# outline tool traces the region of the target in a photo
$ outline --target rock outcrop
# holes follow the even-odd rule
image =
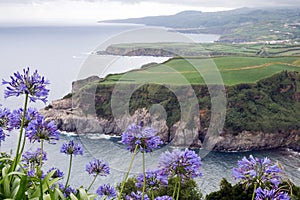
[[[146,126],[150,126],[156,130],[164,142],[169,143],[174,146],[189,147],[203,147],[209,150],[218,151],[245,151],[258,150],[273,149],[283,147],[288,147],[299,151],[300,130],[292,130],[288,132],[266,133],[259,131],[256,132],[244,131],[238,134],[222,133],[216,136],[208,133],[200,127],[190,130],[184,122],[178,122],[169,129],[165,119],[160,119],[155,115],[151,115],[145,108],[136,110],[134,114],[129,116],[123,116],[116,120],[111,119],[111,120],[89,116],[84,116],[81,111],[72,108],[72,98],[57,100],[52,102],[48,108],[41,110],[41,112],[47,120],[55,120],[60,130],[82,134],[89,134],[91,133],[120,135],[130,123],[142,123]]]

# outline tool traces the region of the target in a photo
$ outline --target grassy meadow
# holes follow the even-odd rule
[[[170,84],[218,84],[223,83],[226,85],[235,85],[241,83],[254,83],[264,78],[269,77],[284,70],[289,71],[300,71],[300,57],[270,57],[266,58],[262,57],[239,57],[231,56],[229,57],[199,58],[173,58],[161,64],[152,64],[139,70],[135,70],[122,74],[116,74],[107,76],[101,84],[128,83],[147,83]]]

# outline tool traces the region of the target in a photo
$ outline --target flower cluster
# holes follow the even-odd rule
[[[122,135],[122,143],[127,145],[127,149],[134,153],[135,148],[138,147],[138,150],[142,152],[152,152],[154,149],[159,147],[159,145],[163,144],[159,136],[156,136],[157,132],[151,128],[149,127],[144,128],[141,126],[135,124],[131,124],[133,125],[128,126],[127,130]]]
[[[256,189],[256,195],[255,200],[290,200],[290,198],[287,193],[278,190],[272,189],[271,190],[263,189],[260,187]]]
[[[168,183],[168,179],[166,175],[161,174],[160,170],[151,170],[146,172],[146,185],[147,189],[151,189],[155,190],[159,188],[161,184],[162,185],[167,185]],[[144,177],[143,173],[140,173],[137,177],[137,182],[136,184],[137,188],[141,189],[143,187],[144,181]]]
[[[41,158],[42,156],[42,161],[46,161],[47,159],[47,154],[44,150],[42,153],[42,151],[39,147],[36,151],[32,152],[28,151],[23,154],[22,157],[22,162],[26,165],[24,166],[28,166],[41,165]]]
[[[47,122],[45,121],[43,116],[38,116],[37,118],[29,123],[27,128],[26,129],[26,138],[27,136],[31,143],[32,142],[38,141],[39,142],[42,140],[50,142],[48,143],[53,143],[52,140],[59,140],[59,136],[60,134],[54,121]]]
[[[9,117],[11,113],[9,109],[5,108],[0,108],[0,144],[1,146],[1,141],[5,141],[5,136],[6,136],[3,130],[8,129]]]
[[[47,174],[48,174],[53,171],[55,171],[53,175],[52,174],[52,178],[63,178],[64,177],[64,173],[62,171],[55,167],[50,168],[47,172]]]
[[[65,196],[66,198],[70,196],[72,194],[76,195],[77,194],[77,190],[74,188],[70,186],[66,187],[61,183],[58,183],[58,186],[61,191],[63,191],[64,198]]]
[[[153,200],[173,200],[173,198],[169,196],[163,196],[159,197],[157,197]]]
[[[18,129],[22,128],[21,127],[23,111],[23,108],[20,108],[16,110],[13,110],[9,116],[9,122],[8,124],[9,130]],[[28,127],[29,123],[33,120],[38,119],[36,118],[40,118],[43,116],[36,110],[38,109],[32,108],[28,108],[25,114],[25,118],[24,125],[25,128]]]
[[[96,159],[92,160],[94,161],[89,162],[86,166],[86,171],[91,175],[97,176],[98,175],[103,176],[107,176],[110,172],[110,170],[108,164],[103,161]]]
[[[104,196],[108,199],[112,199],[116,197],[117,195],[117,194],[114,187],[113,187],[108,184],[103,184],[105,185],[101,186],[97,189],[97,194],[100,196]]]
[[[159,162],[159,167],[162,172],[162,173],[167,175],[172,176],[176,175],[182,177],[183,181],[185,179],[197,178],[195,177],[201,176],[200,168],[202,164],[201,159],[195,152],[191,150],[185,149],[185,151],[175,150],[172,152],[167,151],[161,155]]]
[[[248,160],[245,156],[242,160],[238,161],[238,168],[233,168],[233,175],[235,179],[239,179],[244,183],[250,185],[254,180],[257,184],[261,185],[267,182],[273,183],[272,184],[277,187],[281,182],[280,174],[282,171],[276,164],[272,165],[270,160],[267,158],[262,159],[256,158],[255,158],[251,155],[250,155]]]
[[[3,80],[2,84],[7,85],[5,92],[5,98],[7,98],[11,96],[19,96],[23,94],[28,94],[29,96],[30,101],[35,102],[36,100],[40,100],[44,102],[45,103],[47,102],[47,98],[49,91],[50,90],[46,89],[46,85],[50,83],[38,74],[37,70],[31,75],[30,76],[29,69],[30,68],[24,69],[23,70],[23,75],[18,72],[14,73],[14,76],[11,76],[11,82]]]
[[[133,192],[129,195],[126,196],[126,200],[142,200],[142,192],[138,191],[137,193]],[[144,196],[144,200],[150,200],[150,199],[146,193]]]
[[[68,143],[64,143],[61,148],[60,152],[63,153],[67,154],[68,155],[83,155],[83,149],[81,145],[82,144],[76,143],[75,144],[73,140],[69,141]]]

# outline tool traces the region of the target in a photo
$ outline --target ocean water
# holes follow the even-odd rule
[[[95,51],[105,49],[109,44],[135,42],[211,42],[219,36],[214,35],[202,37],[193,35],[178,35],[156,27],[147,27],[127,24],[127,25],[98,24],[86,26],[39,26],[15,27],[0,27],[0,78],[7,80],[12,73],[26,67],[37,69],[51,81],[49,101],[60,98],[71,91],[71,82],[75,80],[93,75],[103,77],[111,73],[118,73],[137,68],[144,64],[151,62],[162,62],[169,58],[151,57],[136,57],[102,56],[95,55]],[[45,170],[55,165],[66,172],[68,165],[68,157],[59,153],[60,145],[71,138],[83,144],[85,151],[84,155],[75,157],[72,172],[71,183],[75,186],[88,186],[92,178],[85,171],[85,164],[94,158],[102,159],[108,162],[111,168],[111,174],[107,177],[100,177],[96,182],[95,186],[108,182],[114,184],[121,182],[128,167],[131,155],[120,142],[118,138],[103,136],[85,136],[77,137],[67,134],[62,136],[60,141],[55,145],[46,144],[45,147],[48,152],[48,160],[45,166]],[[200,149],[197,153],[201,156],[203,164],[202,169],[203,176],[197,179],[200,188],[204,194],[218,189],[220,180],[224,177],[233,182],[231,174],[232,168],[237,165],[237,161],[243,157],[252,154],[259,157],[267,156],[275,161],[279,161],[284,166],[287,176],[300,186],[300,154],[289,150],[280,150],[237,153],[230,153],[208,152]],[[167,150],[173,150],[172,146],[166,146],[146,156],[146,163],[147,169],[154,169],[157,165],[160,154]],[[0,147],[1,151],[15,150],[16,144],[17,132],[13,132]],[[22,98],[15,99],[11,98],[5,100],[2,92],[0,92],[0,104],[12,108],[19,107],[22,103]],[[141,172],[141,156],[137,155],[131,175]],[[27,144],[26,149],[36,149],[38,144]],[[40,103],[34,106],[41,108],[46,106]]]

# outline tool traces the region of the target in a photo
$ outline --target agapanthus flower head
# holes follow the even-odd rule
[[[18,72],[14,73],[14,75],[10,77],[12,81],[7,81],[3,80],[1,84],[8,85],[5,90],[4,93],[5,98],[12,96],[19,96],[23,94],[28,94],[29,96],[30,101],[35,102],[36,100],[40,100],[44,102],[45,103],[47,102],[47,98],[49,91],[50,90],[46,89],[46,85],[49,84],[49,81],[45,80],[45,78],[39,75],[37,70],[31,75],[29,72],[29,68],[25,69],[23,69],[23,73]]]
[[[47,172],[47,174],[48,174],[53,171],[55,171],[53,175],[52,174],[52,178],[63,178],[64,177],[64,173],[62,171],[55,167],[50,168]]]
[[[167,185],[168,183],[168,178],[166,175],[162,174],[161,174],[160,170],[150,170],[146,172],[146,189],[150,189],[155,190],[159,188],[159,187],[163,185]],[[136,184],[137,188],[141,189],[143,187],[144,183],[144,175],[145,174],[141,173],[137,176],[137,182]]]
[[[126,196],[126,200],[142,200],[142,192],[138,191],[137,193],[133,192],[129,195]],[[144,200],[150,200],[150,199],[147,194],[144,194]]]
[[[143,127],[135,124],[131,124],[133,125],[128,126],[127,130],[122,134],[122,143],[127,145],[127,149],[134,153],[135,148],[138,146],[138,150],[142,152],[152,152],[154,149],[159,147],[159,145],[163,144],[159,136],[156,135],[157,131],[149,127]]]
[[[102,176],[106,176],[110,173],[110,169],[108,165],[109,164],[101,160],[95,159],[93,160],[86,165],[86,171],[91,175],[97,176],[98,175]]]
[[[37,118],[29,123],[25,133],[29,140],[32,142],[38,141],[39,142],[42,140],[47,141],[50,143],[54,143],[53,140],[59,140],[59,136],[60,134],[56,125],[54,121],[50,121],[50,122],[45,121],[43,116],[37,116]]]
[[[16,110],[13,110],[9,116],[9,122],[8,124],[9,130],[18,129],[20,129],[21,125],[23,112],[23,108],[20,108]],[[39,114],[36,108],[28,108],[25,114],[24,128],[27,128],[29,123],[33,120],[38,119],[36,118],[41,118],[42,116],[43,115]]]
[[[273,189],[269,190],[265,189],[263,189],[260,187],[256,189],[255,194],[256,192],[255,200],[290,200],[290,199],[289,195],[285,192],[279,190]]]
[[[78,143],[74,143],[73,139],[68,142],[63,144],[60,151],[62,153],[64,153],[68,155],[83,155],[83,147]]]
[[[10,110],[6,108],[1,108],[0,106],[0,144],[1,146],[1,141],[5,141],[6,135],[4,131],[4,130],[8,130],[9,116],[11,114]]]
[[[201,176],[200,168],[202,164],[201,159],[194,151],[186,149],[182,151],[175,149],[177,150],[175,150],[171,152],[167,151],[161,155],[159,162],[159,167],[162,173],[171,176],[181,176],[182,180],[194,178]]]
[[[9,109],[5,108],[1,108],[1,105],[0,107],[0,128],[7,129],[7,127],[9,123],[9,117],[11,113],[11,111]]]
[[[105,184],[101,186],[97,189],[96,193],[101,197],[104,196],[108,199],[112,199],[116,197],[117,195],[115,188],[111,186],[109,184]]]
[[[75,195],[77,194],[77,190],[74,188],[70,186],[67,186],[65,189],[65,187],[62,183],[58,183],[59,190],[60,189],[63,193],[65,198],[69,197],[71,194],[71,193]],[[56,186],[57,188],[57,185]]]
[[[168,196],[159,196],[161,197],[157,197],[153,200],[172,200],[172,197]]]
[[[46,178],[45,177],[45,175],[43,171],[42,170],[38,171],[40,172],[38,173],[36,168],[31,168],[33,169],[29,169],[27,173],[27,176],[30,177],[38,177],[42,179]]]
[[[42,164],[39,162],[41,161],[40,159],[42,155],[42,161],[46,161],[47,159],[47,153],[44,151],[42,152],[41,148],[39,148],[35,151],[31,152],[32,151],[28,151],[24,153],[23,152],[22,158],[22,162],[27,166],[31,166],[38,165]]]
[[[267,182],[272,184],[276,187],[282,182],[281,179],[280,175],[282,171],[276,164],[272,164],[270,160],[267,158],[262,159],[256,158],[255,158],[251,155],[250,155],[248,160],[245,156],[243,159],[238,161],[238,166],[237,168],[233,168],[233,174],[234,178],[239,180],[243,183],[249,185],[254,181],[258,184],[261,185],[266,183]]]
[[[1,146],[1,141],[5,141],[5,137],[6,137],[4,132],[0,126],[0,144]]]

